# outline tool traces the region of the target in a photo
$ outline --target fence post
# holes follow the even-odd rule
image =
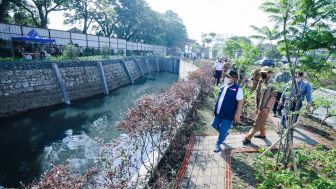
[[[100,37],[98,35],[98,47],[100,50]]]
[[[70,43],[72,44],[73,43],[72,40],[72,32],[68,32],[70,33]]]
[[[21,36],[24,36],[23,31],[23,26],[21,24],[20,28],[21,32]]]
[[[86,43],[88,49],[88,35],[86,33]]]

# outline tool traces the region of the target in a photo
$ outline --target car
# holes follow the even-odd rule
[[[270,66],[274,67],[275,65],[275,61],[272,59],[261,59],[263,60],[259,60],[253,63],[254,65],[261,66]]]
[[[275,61],[271,59],[264,59],[263,61],[262,59],[262,64],[263,66],[267,66],[274,67],[275,65]]]

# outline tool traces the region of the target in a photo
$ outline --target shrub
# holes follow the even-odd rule
[[[268,156],[257,159],[254,164],[256,178],[260,184],[259,183],[258,188],[264,189],[269,188],[316,188],[314,189],[335,188],[336,186],[336,149],[328,150],[324,150],[321,145],[319,145],[311,150],[305,147],[297,150],[295,155],[296,159],[297,171],[294,171],[293,162],[290,162],[289,167],[279,167],[275,162],[276,154],[268,153]]]
[[[66,45],[63,50],[63,56],[65,59],[69,59],[72,60],[77,58],[79,54],[78,48],[73,45]]]
[[[101,48],[101,54],[103,57],[104,58],[108,58],[111,53],[110,54],[111,51],[109,47],[104,46],[104,47]]]

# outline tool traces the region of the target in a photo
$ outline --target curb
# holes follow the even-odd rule
[[[187,169],[190,158],[192,154],[192,150],[194,145],[195,140],[195,136],[193,133],[190,137],[189,143],[186,151],[185,156],[178,172],[176,176],[175,183],[174,181],[173,189],[178,189],[182,181]]]

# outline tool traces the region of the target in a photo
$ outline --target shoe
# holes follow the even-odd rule
[[[214,152],[216,152],[216,153],[220,151],[221,149],[219,145],[215,145]]]
[[[267,136],[255,135],[257,136],[253,136],[256,138],[265,139],[266,137]]]
[[[242,141],[244,146],[245,145],[251,144],[251,141],[247,139],[245,139]]]

